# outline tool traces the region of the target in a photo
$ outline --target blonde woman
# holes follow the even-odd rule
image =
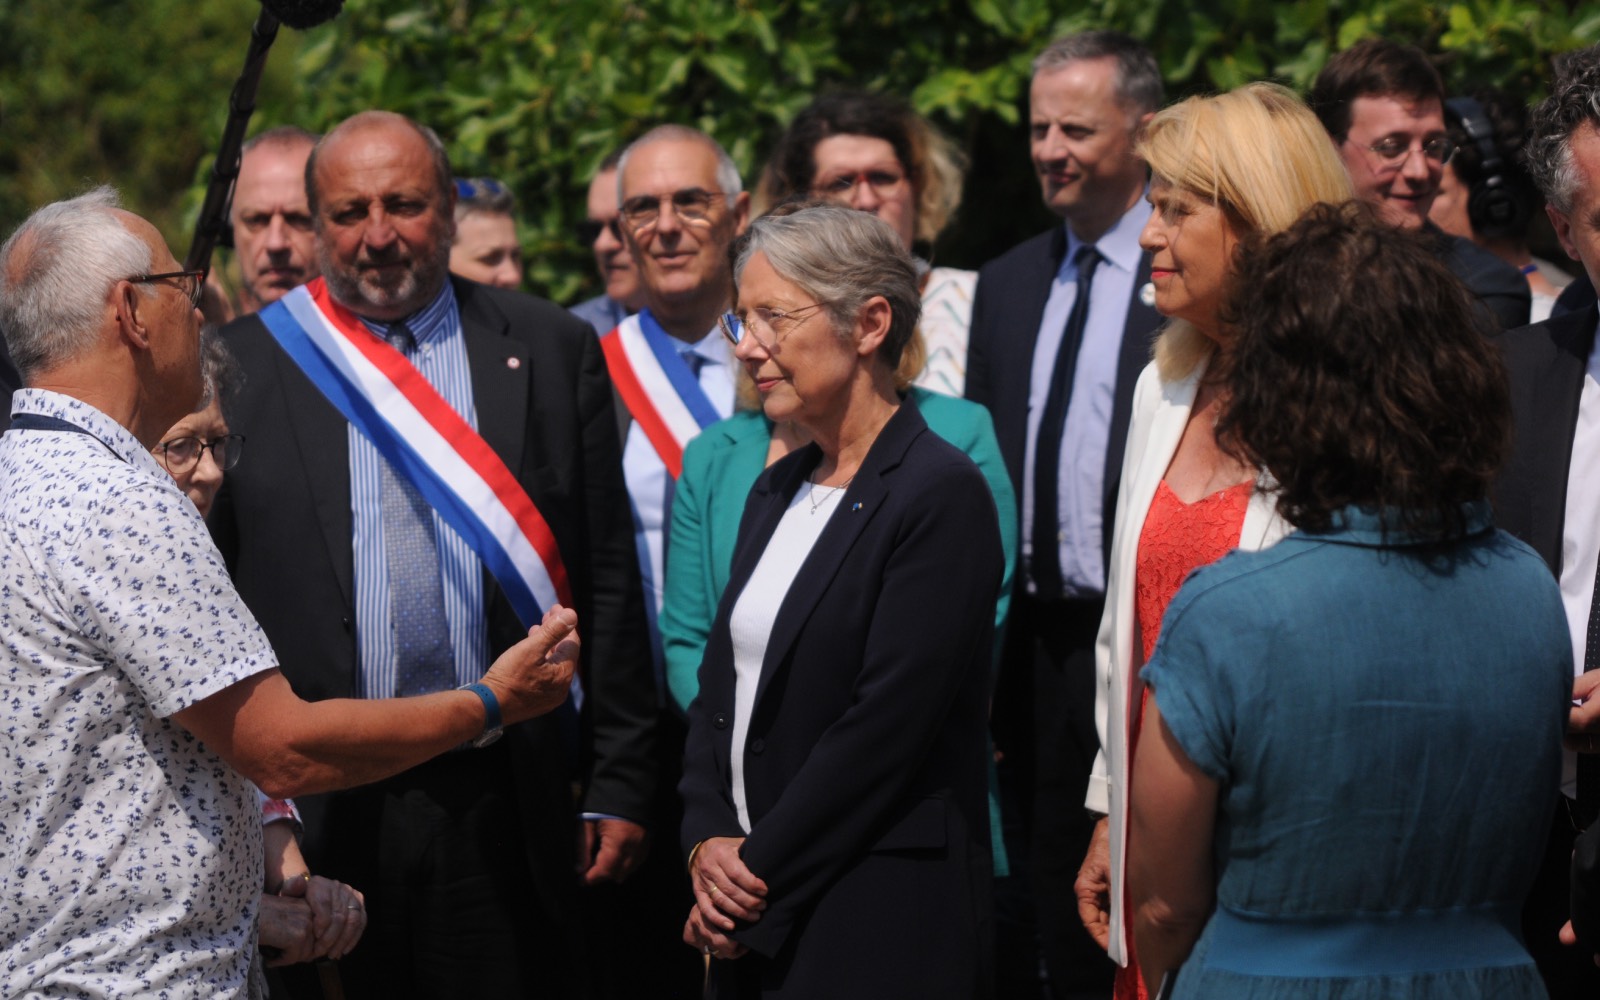
[[[1129,1000],[1145,995],[1125,918],[1125,870],[1129,776],[1144,704],[1139,669],[1154,646],[1166,605],[1190,570],[1215,560],[1233,548],[1260,549],[1288,532],[1269,497],[1256,489],[1261,475],[1221,450],[1213,433],[1224,395],[1207,373],[1233,340],[1220,312],[1239,243],[1285,230],[1313,204],[1346,202],[1352,195],[1348,176],[1316,118],[1295,95],[1282,87],[1258,82],[1225,94],[1186,100],[1155,115],[1139,149],[1153,172],[1148,197],[1155,209],[1140,241],[1150,254],[1156,308],[1170,319],[1136,388],[1115,518],[1107,600],[1096,645],[1096,717],[1101,746],[1085,805],[1102,815],[1076,886],[1081,919],[1120,967],[1116,997]]]

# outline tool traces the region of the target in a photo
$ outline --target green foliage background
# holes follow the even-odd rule
[[[775,135],[819,89],[849,85],[901,92],[967,149],[971,162],[964,208],[935,251],[940,263],[973,266],[1047,224],[1026,158],[1026,89],[1030,56],[1058,33],[1094,26],[1120,27],[1147,41],[1157,53],[1173,97],[1273,77],[1303,90],[1330,53],[1370,33],[1418,43],[1433,53],[1452,88],[1492,83],[1540,97],[1552,55],[1600,39],[1600,8],[1527,0],[1306,0],[584,0],[349,0],[338,19],[303,34],[284,29],[272,54],[251,131],[288,121],[321,130],[363,107],[389,107],[430,123],[446,139],[459,174],[496,176],[519,194],[530,288],[564,302],[593,292],[592,262],[571,233],[582,213],[585,182],[602,157],[655,123],[697,124],[726,144],[751,184]],[[182,257],[258,5],[248,0],[0,0],[0,228],[10,230],[31,207],[102,181],[118,184],[132,208],[154,218]]]

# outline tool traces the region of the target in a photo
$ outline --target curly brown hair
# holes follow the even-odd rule
[[[1510,408],[1505,373],[1496,348],[1478,332],[1469,294],[1439,261],[1427,238],[1388,227],[1366,204],[1315,205],[1292,228],[1241,251],[1233,296],[1224,309],[1238,339],[1219,369],[1230,400],[1216,430],[1219,443],[1275,478],[1278,512],[1295,527],[1314,532],[1331,529],[1337,512],[1350,505],[1377,510],[1386,531],[1395,525],[1427,537],[1451,537],[1465,530],[1464,503],[1484,498],[1509,446]]]

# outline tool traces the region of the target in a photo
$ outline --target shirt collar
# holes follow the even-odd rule
[[[92,405],[70,396],[44,389],[24,388],[16,391],[12,398],[12,414],[29,414],[51,417],[70,423],[87,432],[106,446],[120,459],[170,482],[170,477],[153,456],[129,430]]]
[[[1093,244],[1105,261],[1130,274],[1137,274],[1143,253],[1139,243],[1139,237],[1151,214],[1153,208],[1142,194],[1132,207],[1105,233]],[[1063,222],[1067,238],[1067,252],[1062,264],[1063,269],[1072,267],[1078,248],[1086,244],[1072,232],[1069,223]]]
[[[1327,532],[1307,533],[1306,537],[1313,540],[1373,547],[1395,547],[1430,544],[1483,533],[1493,528],[1492,508],[1487,498],[1462,504],[1466,530],[1460,536],[1452,535],[1443,539],[1437,534],[1415,532],[1405,528],[1395,512],[1391,512],[1387,534],[1378,510],[1374,508],[1350,506],[1334,513],[1331,528]]]
[[[456,313],[456,302],[451,281],[446,278],[439,292],[431,302],[416,312],[397,321],[382,322],[360,317],[367,329],[380,338],[384,338],[388,328],[396,322],[403,322],[411,332],[418,347],[428,344],[447,335],[453,327],[451,321]]]

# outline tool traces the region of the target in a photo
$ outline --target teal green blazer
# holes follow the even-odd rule
[[[759,411],[743,411],[706,429],[687,446],[672,503],[670,531],[666,552],[664,605],[659,618],[669,690],[679,707],[685,709],[698,691],[698,671],[718,605],[728,581],[738,529],[750,489],[764,470],[770,439],[770,424]],[[987,409],[973,402],[913,387],[907,398],[916,404],[930,429],[973,459],[989,484],[999,516],[1005,567],[994,620],[997,650],[1008,612],[1018,542],[1016,500]]]

